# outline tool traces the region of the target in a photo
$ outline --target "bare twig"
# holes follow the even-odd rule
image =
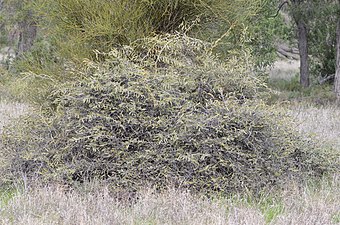
[[[279,6],[277,11],[275,15],[274,16],[270,16],[274,18],[277,17],[280,11],[285,4],[289,4],[289,2],[288,1],[284,1],[284,2],[279,5],[281,6]]]
[[[336,74],[330,74],[332,75],[328,75],[324,77],[319,79],[319,84],[323,84],[329,81],[330,80],[334,79],[335,75]]]

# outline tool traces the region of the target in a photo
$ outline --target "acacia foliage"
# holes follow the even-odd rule
[[[87,61],[82,69],[73,70],[83,79],[65,84],[49,95],[49,102],[51,110],[22,122],[23,130],[8,129],[2,152],[8,157],[3,167],[4,174],[11,174],[15,177],[25,174],[28,178],[41,178],[46,181],[57,181],[70,184],[87,180],[98,179],[109,181],[113,191],[135,191],[146,185],[151,185],[160,190],[172,186],[185,188],[202,193],[220,192],[226,194],[230,192],[248,189],[255,192],[272,185],[279,185],[289,178],[302,178],[312,174],[321,174],[324,170],[321,157],[311,150],[312,146],[301,140],[289,126],[280,114],[266,106],[259,98],[265,91],[261,81],[252,76],[241,60],[231,60],[227,63],[221,63],[206,51],[206,43],[180,35],[175,36],[167,35],[138,44],[138,51],[133,46],[112,50],[101,62]]]
[[[85,57],[89,58],[93,56],[93,50],[98,50],[104,52],[109,52],[111,48],[123,45],[130,44],[136,40],[158,34],[192,30],[195,32],[201,31],[207,26],[222,30],[218,30],[219,34],[238,28],[238,32],[245,29],[249,22],[249,18],[257,14],[262,5],[262,0],[251,1],[247,0],[145,0],[81,0],[77,1],[71,0],[35,0],[31,6],[39,20],[40,25],[48,35],[54,39],[62,55],[66,57],[74,57],[80,59]],[[215,40],[221,37],[214,37]],[[223,27],[219,25],[223,23]]]
[[[131,0],[127,1],[115,0],[81,0],[77,1],[71,0],[6,0],[6,5],[15,9],[17,16],[12,16],[7,18],[17,18],[13,21],[7,21],[8,27],[16,27],[12,24],[28,19],[25,15],[32,12],[35,16],[29,20],[38,24],[38,37],[31,49],[15,61],[11,68],[16,73],[31,71],[38,75],[42,74],[50,80],[56,80],[63,82],[74,78],[63,72],[65,68],[65,61],[71,60],[75,63],[79,63],[85,58],[96,60],[94,51],[108,52],[113,48],[124,45],[130,45],[145,37],[151,37],[157,34],[183,32],[200,39],[214,43],[211,47],[214,52],[224,59],[234,55],[243,54],[239,51],[246,49],[256,56],[258,67],[272,63],[274,50],[272,41],[274,37],[273,27],[277,27],[277,21],[267,19],[274,9],[269,0],[193,0]],[[33,79],[23,86],[33,86],[42,81]],[[30,96],[36,96],[38,92],[29,90],[23,95]],[[40,103],[45,96],[40,96],[32,101]]]

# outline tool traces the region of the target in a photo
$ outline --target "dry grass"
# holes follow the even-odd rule
[[[248,208],[233,207],[228,214],[228,208],[232,206],[219,201],[210,201],[196,198],[185,192],[180,192],[172,190],[164,194],[155,195],[148,191],[144,192],[139,200],[131,206],[130,205],[109,196],[105,190],[92,194],[83,195],[75,192],[67,194],[58,189],[45,188],[18,196],[11,201],[2,212],[0,220],[2,224],[24,224],[28,225],[33,224],[103,224],[187,224],[228,224],[256,224],[264,222],[263,217],[259,211]]]
[[[325,180],[319,184],[314,183],[302,189],[296,189],[291,192],[286,192],[283,196],[283,201],[285,212],[278,216],[276,220],[273,224],[321,224],[319,225],[328,224],[340,224],[340,176],[336,175],[330,180]]]
[[[247,200],[238,196],[231,198],[223,198],[212,200],[196,197],[187,192],[172,190],[162,194],[155,194],[149,189],[140,193],[140,198],[132,204],[115,198],[109,195],[107,189],[99,188],[93,192],[76,191],[66,192],[60,188],[46,187],[19,194],[10,201],[0,212],[0,224],[23,224],[27,225],[52,224],[138,224],[237,224],[291,224],[322,225],[340,223],[340,181],[338,176],[334,176],[332,180],[326,180],[320,184],[306,187],[302,189],[296,188],[292,185],[276,199],[266,195],[258,201]]]
[[[297,128],[301,133],[310,135],[316,139],[320,143],[325,146],[331,146],[340,152],[340,109],[337,105],[320,106],[310,105],[306,105],[299,103],[301,104],[294,104],[290,106],[289,114],[291,115],[297,124]]]
[[[282,60],[275,62],[273,66],[269,71],[269,78],[272,80],[289,80],[291,79],[299,73],[299,61],[295,60],[290,60],[286,59],[288,60]]]
[[[13,119],[17,118],[22,115],[28,112],[29,111],[29,107],[27,104],[21,103],[10,103],[5,101],[1,101],[0,104],[0,134],[1,134],[4,127],[7,124]]]

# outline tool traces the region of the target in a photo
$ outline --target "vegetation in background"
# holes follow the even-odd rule
[[[2,37],[4,41],[5,46],[9,46],[14,49],[17,57],[19,57],[26,52],[30,50],[34,43],[37,35],[37,22],[30,5],[35,1],[33,0],[2,0],[1,4],[0,15],[1,17],[0,24],[2,24]]]
[[[335,28],[339,23],[339,1],[325,0],[306,1],[300,0],[293,0],[291,1],[284,1],[281,5],[290,5],[290,11],[293,19],[296,25],[299,50],[300,54],[300,83],[304,88],[309,87],[310,83],[310,72],[312,72],[313,77],[317,77],[320,84],[327,82],[333,83],[334,77],[337,81],[335,74],[337,57],[336,53],[339,49],[335,39],[339,36],[340,30]],[[334,82],[336,95],[338,92],[338,82]],[[311,70],[310,69],[310,62],[312,63]],[[338,94],[336,99],[339,100]]]
[[[266,20],[271,13],[273,5],[268,5],[269,1],[258,0],[254,1],[245,0],[229,1],[214,0],[210,1],[164,0],[142,1],[94,1],[84,0],[80,1],[64,0],[53,1],[47,0],[22,1],[14,0],[7,0],[5,4],[9,10],[14,16],[12,20],[7,20],[6,24],[17,24],[26,19],[37,24],[39,29],[34,45],[11,65],[11,73],[15,78],[15,86],[22,91],[21,97],[34,103],[43,104],[46,94],[50,92],[54,85],[76,79],[73,73],[69,73],[70,66],[81,66],[84,58],[95,60],[101,60],[97,56],[96,51],[109,52],[112,48],[138,44],[144,37],[152,37],[158,34],[173,33],[184,33],[211,43],[211,50],[219,57],[226,60],[235,56],[242,58],[246,56],[255,55],[256,63],[260,69],[273,61],[273,45],[274,33],[271,28],[279,24],[279,20]],[[33,12],[34,18],[26,17]],[[262,57],[258,57],[261,52]]]
[[[243,26],[243,22],[255,14],[260,7],[261,1],[255,1],[239,0],[235,1],[205,0],[178,0],[126,1],[111,1],[107,0],[101,1],[96,0],[94,1],[85,0],[81,1],[63,0],[55,1],[36,1],[35,12],[41,19],[41,23],[50,35],[52,35],[56,40],[58,47],[64,55],[80,59],[94,56],[93,50],[98,50],[104,52],[108,52],[113,47],[129,44],[134,41],[145,37],[163,33],[172,33],[179,30],[184,26],[196,26],[198,30],[208,23],[211,27],[223,24],[223,33],[228,32],[238,27]]]
[[[340,1],[338,1],[337,8],[337,17],[336,36],[336,65],[334,83],[334,88],[337,99],[337,103],[340,103]]]
[[[40,28],[34,51],[42,48],[42,54],[37,55],[29,53],[16,65],[16,71],[33,71],[38,74],[45,70],[44,74],[53,75],[53,69],[63,70],[63,63],[61,59],[66,58],[81,62],[83,58],[95,59],[94,49],[103,52],[109,52],[111,48],[131,43],[138,39],[158,34],[180,32],[213,43],[213,51],[223,58],[227,58],[231,55],[240,54],[240,50],[247,47],[249,52],[256,56],[258,67],[268,66],[274,59],[274,41],[284,28],[280,18],[270,18],[276,6],[270,1],[264,0],[251,1],[247,0],[225,1],[216,0],[210,1],[196,1],[178,0],[174,1],[164,0],[142,1],[90,1],[86,0],[80,1],[71,1],[67,0],[53,1],[44,0],[26,1],[20,4],[15,0],[9,0],[12,6],[23,5],[30,12],[34,12],[35,17],[34,21]],[[55,50],[44,57],[46,43]],[[42,67],[39,62],[42,58],[47,64]]]
[[[313,14],[313,19],[309,26],[310,31],[309,34],[310,43],[311,65],[311,71],[313,76],[319,79],[326,78],[332,83],[334,79],[335,70],[336,36],[335,31],[336,33],[337,12],[338,8],[337,4],[321,2],[314,7]]]

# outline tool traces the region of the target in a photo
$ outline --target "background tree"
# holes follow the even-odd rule
[[[16,55],[21,56],[25,52],[29,51],[33,45],[35,40],[37,36],[37,24],[31,9],[31,4],[35,1],[29,0],[4,0],[0,2],[1,9],[2,25],[3,39],[7,39],[2,42],[8,45],[15,46]]]
[[[300,82],[303,87],[308,87],[312,78],[317,78],[320,84],[329,81],[333,81],[335,70],[335,46],[336,40],[335,35],[337,15],[336,12],[336,2],[332,0],[295,0],[293,1],[285,1],[289,6],[290,13],[297,31],[297,35],[300,58]]]
[[[337,13],[337,21],[336,38],[336,65],[335,82],[335,91],[338,103],[339,101],[340,103],[340,9],[340,0],[337,2],[339,3],[339,7]]]
[[[308,63],[308,14],[312,4],[310,1],[302,0],[291,0],[291,7],[290,5],[291,13],[292,17],[296,25],[297,29],[298,46],[299,50],[300,58],[300,84],[304,87],[308,87],[310,84],[309,61]]]
[[[311,78],[316,78],[321,85],[326,82],[331,83],[334,81],[336,53],[336,35],[337,13],[337,2],[330,0],[318,0],[313,3],[312,15],[310,19],[309,26],[309,52],[312,57],[310,57],[310,64]]]
[[[23,53],[28,51],[33,45],[37,35],[37,26],[36,22],[33,17],[33,13],[31,11],[27,11],[27,13],[24,18],[23,18],[18,22],[19,36],[17,51],[17,55],[22,55]]]

